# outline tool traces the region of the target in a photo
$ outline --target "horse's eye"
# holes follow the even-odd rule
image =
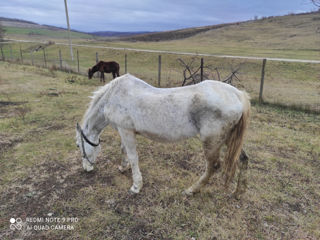
[[[79,148],[79,144],[76,144],[77,148]]]

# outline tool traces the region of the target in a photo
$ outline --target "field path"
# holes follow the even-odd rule
[[[109,49],[127,51],[145,52],[154,53],[172,54],[183,55],[200,56],[207,57],[228,58],[238,59],[259,60],[267,59],[269,61],[293,62],[304,63],[312,63],[319,64],[320,60],[313,60],[299,59],[277,58],[264,57],[244,56],[223,55],[215,54],[205,54],[201,53],[183,52],[174,51],[156,50],[146,49],[128,48],[112,47],[100,46],[96,46],[81,44],[72,44],[72,46],[81,47],[96,48],[105,49]],[[17,42],[34,43],[45,43],[47,42],[40,41],[20,40],[10,39],[6,39],[4,40]],[[67,43],[55,42],[56,45],[69,46]]]

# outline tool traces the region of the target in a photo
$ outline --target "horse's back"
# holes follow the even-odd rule
[[[213,80],[207,80],[195,85],[171,88],[157,88],[152,86],[138,78],[135,77],[129,74],[127,74],[120,77],[121,87],[119,88],[126,89],[126,96],[132,100],[139,99],[149,104],[153,104],[155,105],[162,104],[174,106],[180,106],[181,108],[190,107],[190,105],[201,107],[209,107],[218,108],[223,112],[242,112],[242,104],[240,99],[242,92],[236,88],[228,84]]]
[[[207,80],[197,85],[201,88],[200,92],[203,92],[206,100],[207,104],[219,107],[225,112],[242,112],[242,108],[241,95],[243,95],[243,92],[232,86],[228,84],[219,81],[211,80]]]
[[[108,73],[113,72],[117,72],[118,74],[120,67],[120,66],[117,62],[113,61],[107,61],[109,62],[103,61],[99,61],[97,65],[99,66],[99,69],[103,69],[104,72]]]
[[[185,87],[169,88],[156,88],[131,75],[127,74],[117,79],[117,89],[114,95],[114,101],[120,110],[127,115],[124,119],[131,119],[132,124],[137,132],[148,134],[154,136],[161,136],[165,139],[177,140],[178,139],[193,136],[201,131],[205,126],[216,128],[222,126],[231,125],[240,119],[242,112],[242,106],[238,96],[241,92],[239,90],[216,81],[205,81],[199,84]]]

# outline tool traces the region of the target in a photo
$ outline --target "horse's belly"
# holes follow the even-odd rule
[[[146,137],[152,140],[153,140],[161,142],[173,142],[177,141],[196,136],[199,133],[197,129],[191,124],[187,124],[183,126],[179,124],[173,125],[168,124],[164,125],[165,124],[159,124],[161,125],[154,126],[150,128],[146,128],[137,130],[136,133]]]

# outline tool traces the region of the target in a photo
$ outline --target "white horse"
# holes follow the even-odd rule
[[[110,125],[117,130],[121,138],[121,149],[124,157],[118,169],[122,172],[132,168],[133,184],[130,191],[137,194],[141,189],[143,184],[138,162],[138,155],[136,149],[136,133],[156,141],[171,142],[193,137],[199,135],[203,144],[206,160],[206,168],[205,172],[198,181],[184,192],[189,195],[198,192],[202,186],[206,184],[213,173],[220,165],[219,158],[220,149],[223,144],[227,145],[224,168],[226,186],[233,179],[243,143],[244,135],[249,120],[250,104],[248,95],[232,86],[218,81],[208,80],[191,86],[172,88],[156,88],[129,74],[127,74],[113,80],[94,93],[90,105],[83,118],[82,125],[77,124],[77,145],[81,150],[83,168],[87,171],[91,171],[100,150],[100,135],[105,126]],[[244,191],[239,184],[245,185],[246,177],[240,172],[237,191],[239,195]],[[239,171],[247,169],[247,159],[244,155],[244,164]]]

